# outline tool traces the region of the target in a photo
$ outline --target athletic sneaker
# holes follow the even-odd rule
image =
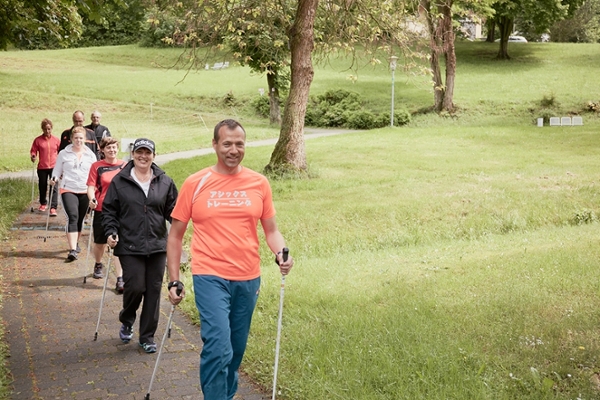
[[[50,214],[51,218],[53,216],[57,216],[57,210],[55,208],[51,208],[50,210]]]
[[[74,250],[70,250],[67,257],[67,261],[73,261],[77,260],[78,256],[77,252]]]
[[[116,290],[118,294],[122,294],[124,291],[124,282],[122,277],[117,277],[116,288]]]
[[[95,279],[99,279],[103,278],[103,271],[102,273],[103,268],[103,264],[101,263],[95,263],[94,267],[93,278]]]
[[[125,324],[122,324],[121,328],[120,329],[119,336],[123,343],[129,343],[133,336],[132,327]]]
[[[142,343],[140,342],[139,344],[143,349],[146,353],[155,353],[157,349],[157,347],[156,343],[150,342],[146,343]]]
[[[47,205],[40,205],[38,209],[38,210],[42,212],[46,211],[47,207]]]

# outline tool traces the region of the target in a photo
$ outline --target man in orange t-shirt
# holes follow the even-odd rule
[[[169,287],[170,302],[175,305],[179,303],[185,294],[185,290],[178,296],[176,292],[177,286],[182,287],[179,277],[182,242],[189,220],[192,220],[191,265],[196,305],[200,315],[203,346],[200,364],[200,381],[205,400],[232,399],[237,390],[238,372],[245,350],[252,317],[260,287],[260,262],[257,223],[261,222],[269,248],[275,253],[282,275],[288,274],[293,265],[292,257],[283,262],[282,250],[285,246],[284,238],[277,227],[269,182],[263,175],[241,166],[245,151],[246,132],[236,120],[223,120],[215,126],[212,144],[217,156],[217,163],[188,177],[182,186],[176,205],[171,215],[172,222],[167,245],[167,261],[170,280]]]

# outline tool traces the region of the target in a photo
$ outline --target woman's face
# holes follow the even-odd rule
[[[50,124],[45,124],[42,131],[45,137],[50,137],[52,133],[52,125]]]
[[[138,168],[149,168],[154,160],[154,153],[148,149],[144,148],[140,148],[133,153],[134,166]]]
[[[79,148],[84,145],[84,134],[81,132],[75,132],[74,134],[73,132],[72,138],[71,140],[74,147]]]
[[[108,159],[113,159],[117,157],[118,151],[118,146],[117,142],[112,144],[106,145],[103,150],[104,156]]]

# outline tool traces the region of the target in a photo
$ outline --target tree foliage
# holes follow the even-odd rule
[[[550,36],[552,41],[561,42],[581,42],[596,43],[600,42],[600,0],[586,0],[578,10],[574,13],[572,17],[556,22],[550,29]]]
[[[493,4],[494,12],[494,21],[499,29],[500,37],[500,47],[497,56],[500,59],[509,59],[508,48],[508,39],[514,28],[515,20],[518,19],[525,24],[529,24],[538,35],[548,30],[553,23],[573,14],[580,5],[582,0],[500,0]]]
[[[76,45],[81,46],[118,45],[136,43],[140,40],[145,24],[145,8],[142,0],[105,0],[103,6],[97,9],[89,10],[89,13],[84,13],[80,10],[83,22],[83,29],[81,37]]]
[[[23,48],[42,47],[66,47],[76,42],[80,37],[82,30],[82,20],[77,7],[79,2],[72,0],[0,0],[0,48],[5,50],[10,43]]]

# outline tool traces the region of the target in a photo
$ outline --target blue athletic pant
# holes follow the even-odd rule
[[[201,323],[201,337],[203,344],[200,361],[200,382],[205,400],[232,400],[237,390],[238,382],[238,372],[246,347],[253,313],[258,297],[260,286],[260,277],[249,281],[232,281],[208,275],[194,275],[193,279],[196,305],[200,315]]]

